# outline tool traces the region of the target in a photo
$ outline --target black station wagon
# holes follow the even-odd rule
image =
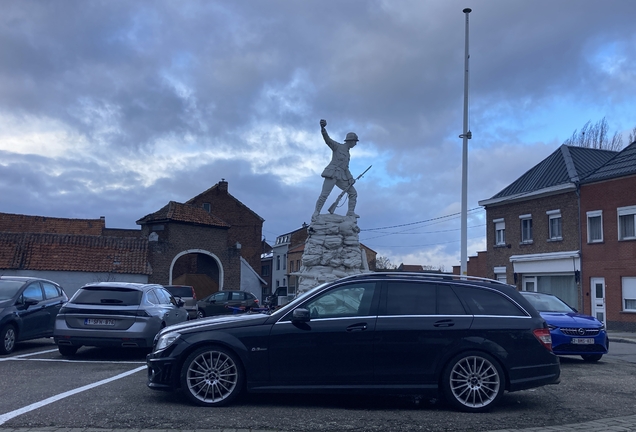
[[[153,350],[147,357],[149,388],[161,390],[181,389],[193,403],[206,406],[223,406],[233,401],[243,392],[285,392],[330,393],[355,392],[438,395],[458,409],[471,412],[485,411],[495,405],[505,390],[516,391],[559,382],[560,370],[559,359],[552,353],[550,333],[546,323],[534,307],[511,286],[487,279],[439,274],[404,273],[366,273],[321,285],[305,293],[271,314],[255,313],[205,319],[172,326],[161,331],[155,339]]]

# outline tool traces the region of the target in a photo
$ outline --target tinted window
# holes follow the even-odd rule
[[[55,298],[61,296],[61,292],[59,288],[52,284],[47,282],[42,282],[42,286],[43,286],[46,298],[49,299]]]
[[[105,304],[128,305],[139,305],[142,296],[142,292],[138,290],[123,288],[107,288],[87,287],[85,288],[81,288],[76,294],[72,302],[78,304]]]
[[[436,285],[425,283],[391,282],[388,284],[386,313],[388,315],[432,315],[436,314]]]
[[[214,301],[218,302],[227,301],[228,299],[228,293],[226,292],[217,292],[210,297],[210,301],[214,300]]]
[[[454,289],[457,293],[467,304],[473,314],[478,315],[511,316],[526,316],[514,303],[502,294],[495,291],[473,287],[455,286]]]
[[[464,315],[465,311],[460,301],[450,287],[437,285],[433,283],[411,282],[390,282],[388,285],[386,315]]]
[[[0,300],[5,300],[13,298],[24,284],[24,282],[20,281],[0,280]]]
[[[159,300],[160,304],[171,304],[171,297],[169,293],[163,289],[156,289],[155,292]]]
[[[44,299],[43,294],[41,289],[39,283],[33,283],[26,287],[23,293],[23,296],[26,300],[26,298],[33,299],[39,301],[45,300]]]
[[[339,317],[362,316],[369,315],[372,301],[375,290],[375,283],[363,283],[341,286],[333,289],[308,302],[304,307],[308,309],[312,318],[328,318]]]
[[[151,303],[154,304],[160,304],[156,294],[155,294],[154,290],[151,290],[146,293],[147,300]]]

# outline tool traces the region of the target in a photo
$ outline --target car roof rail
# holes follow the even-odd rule
[[[491,283],[495,283],[503,285],[508,285],[507,283],[497,280],[483,277],[463,275],[448,273],[438,273],[416,272],[389,271],[387,272],[371,272],[358,274],[346,277],[343,279],[365,279],[370,278],[385,277],[389,278],[394,277],[401,277],[406,276],[428,280],[433,279],[451,280],[460,281],[465,280]]]

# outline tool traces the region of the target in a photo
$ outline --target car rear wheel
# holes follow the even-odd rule
[[[206,316],[204,311],[200,309],[198,309],[197,312],[197,318],[204,318]]]
[[[602,357],[604,355],[600,354],[588,354],[586,355],[581,355],[582,359],[587,362],[595,362],[599,361]]]
[[[488,410],[498,402],[504,391],[504,374],[497,361],[489,355],[481,352],[467,352],[458,355],[451,360],[445,370],[442,380],[442,388],[443,394],[449,403],[460,410],[470,412],[480,412]]]
[[[203,347],[190,355],[185,361],[181,371],[181,386],[190,400],[196,404],[204,406],[224,406],[235,400],[241,394],[244,384],[245,378],[243,370],[237,356],[227,349],[220,347]]]
[[[58,345],[58,349],[59,353],[63,356],[71,356],[75,355],[79,348],[78,346],[60,345]]]
[[[11,324],[6,324],[0,331],[0,354],[10,354],[13,350],[15,346],[16,338],[17,337],[15,327]]]

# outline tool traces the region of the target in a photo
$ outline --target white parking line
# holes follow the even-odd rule
[[[42,351],[31,353],[24,354],[10,357],[6,357],[0,358],[0,362],[3,361],[13,360],[20,359],[26,357],[42,354],[58,351],[57,347],[56,349]]]
[[[0,425],[15,417],[39,408],[75,394],[100,386],[146,369],[146,366],[141,366],[134,369],[104,380],[62,393],[13,411],[0,415]]]
[[[81,360],[59,359],[35,359],[19,358],[15,358],[12,360],[21,361],[29,361],[52,362],[57,362],[80,363],[89,363],[93,364],[97,363],[118,364],[146,364],[146,361],[115,361],[93,360]]]

